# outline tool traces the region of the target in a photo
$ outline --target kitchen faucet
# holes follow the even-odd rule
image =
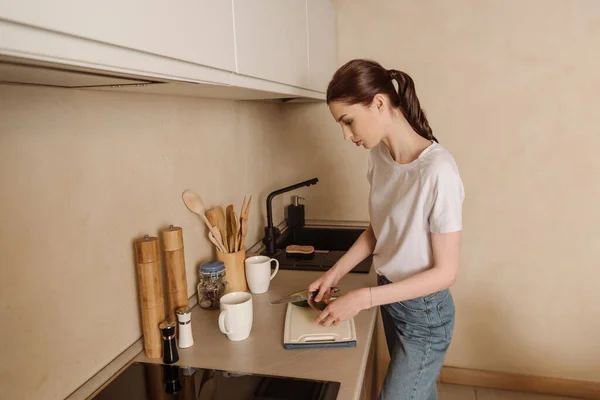
[[[279,229],[273,225],[272,208],[272,201],[275,196],[287,192],[306,186],[310,186],[318,183],[318,178],[314,178],[309,180],[274,191],[269,194],[266,201],[267,215],[267,225],[265,228],[265,237],[263,238],[263,242],[267,247],[267,254],[272,257],[275,254],[276,240],[281,233]]]

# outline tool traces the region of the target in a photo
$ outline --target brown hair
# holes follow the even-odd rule
[[[374,96],[379,93],[387,95],[394,106],[398,108],[414,130],[420,135],[427,139],[437,141],[432,132],[425,114],[420,105],[412,78],[404,72],[392,69],[388,71],[378,63],[370,60],[356,59],[345,64],[337,70],[328,86],[326,97],[327,104],[338,101],[348,104],[361,104],[368,106],[372,103]],[[396,80],[398,84],[398,91],[394,86],[392,80]]]

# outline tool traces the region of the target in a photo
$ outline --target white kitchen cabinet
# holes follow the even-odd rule
[[[309,62],[309,84],[308,88],[314,90],[322,92],[326,92],[327,86],[337,67],[336,21],[335,9],[329,0],[307,0],[308,46],[309,54],[308,58]]]
[[[205,97],[252,99],[300,99],[321,100],[336,65],[335,11],[329,0],[182,0],[171,4],[152,0],[105,0],[101,2],[88,2],[77,0],[0,0],[0,63],[36,67],[22,71],[36,71],[33,77],[19,75],[19,82],[32,82],[50,76],[39,68],[46,68],[70,71],[75,75],[81,72],[108,76],[89,89],[146,92]],[[147,85],[110,85],[117,78],[149,81]],[[0,81],[12,82],[9,75],[0,69]]]
[[[308,72],[308,42],[307,37],[306,0],[233,0],[234,11],[237,69],[236,73],[294,86],[307,88],[309,83]]]
[[[198,0],[180,0],[173,2],[167,2],[156,0],[114,0],[92,1],[70,0],[9,0],[0,2],[0,19],[108,44],[229,71],[235,71],[235,56],[233,30],[233,14],[231,1]]]

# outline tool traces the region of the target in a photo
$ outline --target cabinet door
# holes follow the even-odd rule
[[[49,30],[167,57],[231,71],[235,71],[235,56],[233,32],[233,13],[231,1],[197,0],[181,0],[170,2],[155,0],[113,0],[93,1],[71,0],[18,0],[13,1],[0,1],[0,18]]]
[[[306,0],[234,0],[234,12],[237,64],[237,73],[294,86],[306,88],[308,84],[308,66]]]
[[[336,21],[335,9],[329,0],[307,0],[308,41],[309,57],[309,88],[321,92],[326,92],[327,86],[333,75],[337,67]]]

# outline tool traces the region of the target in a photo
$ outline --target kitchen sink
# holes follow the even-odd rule
[[[327,227],[305,227],[291,228],[284,231],[276,241],[276,252],[272,257],[277,259],[280,265],[280,269],[297,270],[325,271],[332,267],[345,253],[365,230],[365,228]],[[312,256],[300,255],[290,255],[286,254],[285,248],[291,244],[298,245],[311,245],[316,249]],[[350,272],[357,273],[369,273],[372,262],[372,256],[370,256],[360,263]],[[262,253],[268,255],[266,250]]]

